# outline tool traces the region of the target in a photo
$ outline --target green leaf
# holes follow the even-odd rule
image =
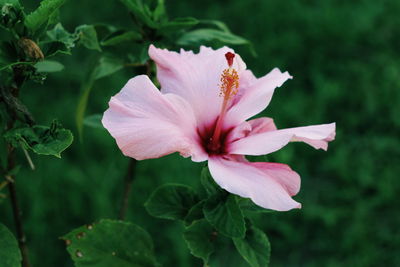
[[[153,17],[154,21],[161,22],[167,21],[168,18],[167,17],[165,5],[164,0],[157,0],[157,5],[155,9],[154,8]]]
[[[155,217],[167,219],[178,220],[176,219],[184,220],[192,206],[194,206],[198,201],[197,197],[194,191],[189,187],[184,185],[172,184],[168,184],[161,186],[154,191],[146,202],[145,206],[149,214]]]
[[[51,26],[52,25],[57,25],[55,24],[59,23],[60,19],[60,13],[59,9],[57,10],[51,14],[49,18],[47,23],[47,27]]]
[[[102,116],[102,114],[94,114],[86,117],[85,118],[83,123],[84,125],[89,127],[96,128],[104,129],[104,128],[101,122]]]
[[[182,45],[197,45],[208,41],[212,41],[216,40],[221,42],[225,44],[238,45],[248,45],[249,41],[239,36],[224,31],[213,29],[197,29],[184,34],[178,39],[177,44]]]
[[[84,46],[89,49],[100,51],[101,51],[97,36],[97,33],[94,26],[92,25],[81,25],[76,28],[75,33],[79,39],[78,43]]]
[[[244,238],[246,230],[245,224],[244,217],[240,209],[236,199],[234,195],[218,194],[212,196],[206,200],[203,210],[205,217],[218,231],[228,237],[237,237]]]
[[[217,233],[214,241],[216,249],[214,253],[211,254],[207,265],[212,267],[223,266],[245,267],[249,267],[248,264],[238,252],[231,238],[229,238]]]
[[[139,55],[137,55],[138,62],[142,64],[144,64],[148,61],[149,61],[150,58],[149,57],[148,49],[150,44],[146,43],[144,44],[143,44],[139,52]]]
[[[88,80],[84,82],[81,88],[82,93],[79,99],[75,115],[75,119],[76,125],[78,132],[80,141],[82,141],[83,135],[83,127],[84,117],[90,93],[94,84],[95,78],[94,80],[91,76]]]
[[[178,39],[176,43],[183,46],[195,46],[201,44],[208,43],[216,41],[228,45],[247,45],[249,48],[251,53],[255,56],[256,54],[251,44],[248,40],[236,35],[226,31],[214,29],[209,29],[205,28],[203,29],[199,29],[188,32],[184,34]]]
[[[251,228],[247,230],[245,238],[234,238],[233,240],[236,247],[238,251],[245,260],[253,267],[261,267],[268,266],[270,258],[270,244],[268,239],[264,232],[259,229],[255,227],[251,227]]]
[[[75,43],[78,38],[76,35],[71,33],[64,29],[64,28],[61,23],[57,23],[52,30],[47,31],[47,35],[50,41],[60,42],[64,44],[67,49],[73,48],[75,45]]]
[[[15,6],[20,6],[20,4],[19,0],[0,0],[0,7],[6,4],[11,4]]]
[[[72,132],[61,127],[61,125],[57,121],[53,121],[50,127],[45,126],[37,125],[31,127],[27,127],[15,128],[8,131],[4,134],[4,136],[8,142],[12,143],[13,147],[18,147],[22,144],[25,149],[29,149],[38,154],[43,155],[52,155],[61,158],[61,152],[71,145],[73,138]]]
[[[161,25],[158,30],[159,34],[167,35],[173,32],[186,29],[194,26],[198,24],[200,22],[196,19],[191,17],[187,17],[185,18],[177,18],[171,21],[166,22]]]
[[[140,33],[133,31],[117,31],[106,37],[105,40],[101,41],[101,45],[104,46],[112,46],[120,44],[126,42],[134,42],[142,39],[142,37]]]
[[[204,207],[205,200],[203,200],[192,206],[184,219],[184,222],[186,226],[188,226],[193,223],[193,221],[199,220],[203,218],[204,218],[203,209],[203,205]]]
[[[224,22],[216,20],[202,20],[198,21],[202,24],[204,24],[214,26],[218,29],[224,32],[228,32],[229,33],[231,32],[228,27]]]
[[[0,224],[0,267],[17,267],[21,266],[21,261],[22,259],[19,247],[17,241],[11,232],[2,224]]]
[[[56,12],[65,2],[65,0],[43,0],[40,4],[40,6],[34,11],[28,15],[26,17],[25,22],[25,26],[29,29],[34,32],[39,29],[41,25],[45,23],[50,19],[54,12]]]
[[[48,38],[39,44],[41,48],[47,59],[48,58],[57,54],[60,53],[69,55],[71,48],[75,47],[75,44],[78,39],[77,35],[69,32],[59,23],[54,26],[54,28],[46,32]]]
[[[210,255],[216,250],[215,245],[213,241],[216,237],[216,233],[213,227],[204,219],[193,222],[193,224],[186,228],[183,234],[184,239],[190,251],[193,255],[202,259],[206,263],[208,262]]]
[[[222,192],[222,189],[216,184],[209,171],[208,167],[204,167],[201,172],[201,179],[200,177],[201,183],[205,189],[208,195],[214,195],[219,193]]]
[[[123,62],[120,60],[116,58],[111,55],[103,55],[99,60],[97,65],[93,70],[92,75],[92,79],[97,80],[105,77],[115,73],[123,68]]]
[[[201,219],[193,222],[190,226],[185,229],[183,236],[191,253],[195,256],[204,260],[204,266],[236,266],[234,267],[249,266],[237,251],[233,243],[231,238],[226,237],[218,233],[214,227],[205,219]]]
[[[155,259],[153,249],[153,243],[149,234],[137,225],[127,222],[108,220],[101,220],[98,224],[83,226],[74,230],[61,238],[66,241],[68,251],[76,267],[139,267],[156,266],[158,265]]]
[[[60,71],[64,69],[64,65],[56,61],[46,60],[42,61],[41,61],[35,64],[34,67],[35,67],[37,72],[56,72]]]
[[[46,59],[47,58],[52,57],[59,54],[71,55],[70,49],[66,47],[64,43],[60,42],[48,42],[41,45],[41,47]]]
[[[90,93],[96,80],[105,77],[114,73],[118,71],[123,68],[123,62],[119,60],[112,56],[104,55],[98,61],[95,68],[86,76],[81,88],[82,92],[81,96],[80,96],[76,111],[75,119],[80,139],[82,140],[84,116],[88,101]]]
[[[157,24],[152,20],[151,16],[151,12],[147,9],[146,8],[147,6],[143,4],[140,0],[120,0],[133,14],[139,22],[149,27],[154,29],[157,28]]]

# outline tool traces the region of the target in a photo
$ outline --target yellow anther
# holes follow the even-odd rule
[[[236,70],[232,68],[229,68],[224,70],[221,76],[220,80],[221,84],[219,85],[221,90],[220,91],[220,96],[222,96],[226,99],[228,99],[237,94],[239,85],[239,78],[238,74]]]

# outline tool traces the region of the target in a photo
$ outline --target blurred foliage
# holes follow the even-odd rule
[[[226,22],[233,32],[253,42],[258,57],[254,57],[247,47],[234,47],[257,76],[263,75],[274,67],[289,71],[295,78],[277,90],[270,105],[263,115],[273,117],[280,128],[337,121],[337,136],[327,152],[313,150],[305,145],[294,143],[268,156],[269,161],[287,163],[302,176],[302,189],[296,199],[303,204],[303,209],[282,213],[276,212],[257,215],[256,227],[267,233],[271,246],[271,266],[400,266],[400,215],[397,211],[400,201],[395,192],[400,192],[400,181],[397,176],[400,171],[400,121],[398,117],[400,102],[400,2],[395,0],[323,1],[234,0],[230,1],[186,1],[170,0],[165,2],[170,17],[194,17],[208,21],[219,20]],[[73,266],[63,242],[58,239],[73,228],[104,218],[116,218],[120,207],[124,175],[129,161],[117,148],[111,136],[102,128],[86,128],[81,142],[76,141],[64,152],[62,160],[31,155],[37,170],[29,171],[27,162],[19,172],[17,188],[20,196],[31,259],[34,266]],[[163,158],[138,162],[127,219],[145,228],[154,239],[154,249],[158,261],[165,266],[200,266],[201,261],[191,256],[183,240],[181,224],[151,217],[145,209],[144,202],[157,187],[167,182],[187,184],[199,189],[201,165],[175,155]],[[49,126],[54,117],[58,117],[66,128],[75,129],[75,111],[81,91],[81,82],[92,69],[92,61],[100,56],[100,51],[90,51],[78,46],[72,56],[58,57],[65,69],[48,77],[45,85],[29,82],[23,88],[31,93],[20,96],[37,120]],[[95,4],[91,1],[70,1],[63,5],[60,15],[66,30],[72,33],[79,24],[108,23],[125,30],[121,38],[134,39],[138,37],[128,32],[134,29],[126,9],[119,1],[110,1],[105,5]],[[101,78],[93,85],[86,109],[86,114],[100,114],[106,109],[109,98],[120,90],[127,80],[138,73],[133,67],[127,66],[110,76]],[[0,198],[1,221],[14,231],[8,200]],[[38,6],[38,2],[24,0],[25,12],[27,15]],[[141,54],[140,47],[131,45],[133,55]],[[19,151],[19,162],[26,162],[23,153]],[[110,37],[102,42],[119,42]]]

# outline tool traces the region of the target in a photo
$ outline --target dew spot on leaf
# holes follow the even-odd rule
[[[78,249],[75,253],[76,257],[80,258],[83,257],[83,253],[79,250]]]

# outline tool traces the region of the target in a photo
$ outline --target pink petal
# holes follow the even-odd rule
[[[102,121],[104,126],[116,140],[119,147],[125,155],[139,160],[151,158],[157,158],[174,152],[178,152],[185,156],[192,156],[192,160],[199,161],[207,160],[207,156],[201,147],[196,132],[196,121],[190,106],[185,100],[178,96],[171,94],[162,95],[159,90],[155,87],[147,76],[141,75],[129,80],[128,82],[118,94],[111,98],[109,104],[109,108],[104,114]]]
[[[227,134],[226,141],[227,144],[234,142],[243,138],[244,137],[249,136],[247,135],[251,132],[252,128],[250,123],[245,121],[234,128]]]
[[[255,134],[264,132],[277,130],[277,129],[273,121],[273,119],[266,117],[261,117],[263,118],[259,118],[248,121],[246,121],[240,124],[231,130],[227,136],[226,141],[227,139],[227,143],[230,143],[238,140],[249,135],[250,134]]]
[[[288,165],[279,163],[259,162],[252,163],[248,163],[260,169],[279,183],[286,189],[290,196],[296,195],[299,191],[301,182],[300,177],[297,172],[293,171]]]
[[[155,62],[157,66],[157,77],[161,85],[161,91],[164,93],[174,93],[184,98],[191,106],[198,121],[199,126],[202,127],[202,124],[209,125],[213,123],[219,114],[223,98],[219,96],[220,92],[219,84],[221,75],[224,69],[229,68],[225,56],[226,52],[233,52],[232,49],[225,47],[215,50],[202,46],[198,54],[195,54],[191,51],[187,51],[181,50],[180,53],[163,49],[159,49],[151,45],[149,48],[149,55]],[[247,67],[237,54],[234,60],[233,66],[239,73]]]
[[[268,166],[267,163],[260,163],[240,162],[226,158],[216,156],[210,157],[208,161],[210,172],[216,183],[226,190],[245,198],[250,198],[256,204],[264,208],[281,211],[285,211],[296,208],[301,208],[300,204],[291,198],[294,192],[297,192],[300,185],[300,181],[297,174],[286,167]]]
[[[264,132],[277,130],[277,129],[272,118],[264,117],[260,117],[262,118],[258,118],[248,121],[248,122],[251,126],[252,127],[251,134],[255,134],[262,133]]]
[[[332,141],[335,136],[335,123],[327,124],[284,129],[253,134],[251,133],[247,136],[235,141],[228,145],[228,152],[231,154],[254,155],[264,155],[278,150],[287,144],[291,141],[302,141],[312,146],[317,149],[323,148],[322,149],[326,150],[328,145],[327,142]]]
[[[242,75],[240,83],[245,83],[245,90],[242,90],[242,95],[237,99],[235,99],[235,103],[228,111],[225,120],[225,126],[230,127],[236,125],[257,114],[264,110],[268,105],[271,100],[273,94],[276,87],[280,87],[288,79],[292,78],[287,71],[283,73],[277,68],[276,68],[262,78],[257,79],[251,74]]]

